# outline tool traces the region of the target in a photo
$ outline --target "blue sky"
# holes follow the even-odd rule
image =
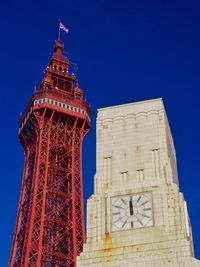
[[[23,164],[23,152],[17,137],[19,116],[33,92],[34,84],[38,85],[53,49],[54,41],[57,36],[59,18],[71,30],[68,35],[62,34],[62,38],[65,43],[65,50],[71,60],[79,65],[79,69],[77,75],[80,85],[84,90],[88,101],[92,106],[92,125],[91,130],[84,143],[83,167],[85,200],[93,193],[93,176],[95,172],[95,121],[97,108],[160,97],[164,100],[176,147],[180,184],[180,188],[186,198],[193,228],[193,233],[196,255],[200,259],[200,196],[199,192],[200,184],[199,172],[200,156],[200,144],[199,139],[200,125],[199,121],[200,109],[199,101],[200,97],[200,19],[199,13],[200,5],[199,1],[163,1],[95,0],[58,0],[12,1],[8,0],[1,3],[0,12],[0,47],[1,101],[0,108],[1,120],[0,143],[1,150],[0,157],[1,172],[0,177],[0,266],[6,267],[11,244],[21,183]]]

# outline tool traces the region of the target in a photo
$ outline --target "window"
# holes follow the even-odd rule
[[[159,159],[160,161],[159,156],[159,149],[154,149],[151,151],[152,157],[152,163],[153,167],[152,165],[153,170],[153,174],[154,178],[158,179],[160,174],[160,164]]]
[[[120,180],[121,184],[126,184],[128,179],[128,171],[122,171],[124,172],[120,172]]]
[[[144,179],[144,169],[139,169],[137,170],[136,171],[136,179],[139,181],[143,181]]]

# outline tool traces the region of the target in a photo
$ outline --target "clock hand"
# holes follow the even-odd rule
[[[129,203],[130,215],[134,215],[133,208],[133,206],[132,201],[129,201]]]

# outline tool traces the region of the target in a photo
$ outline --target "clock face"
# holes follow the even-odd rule
[[[112,231],[126,230],[138,228],[151,226],[153,225],[152,206],[152,194],[150,193],[141,193],[143,194],[138,194],[119,196],[111,198],[111,227]]]

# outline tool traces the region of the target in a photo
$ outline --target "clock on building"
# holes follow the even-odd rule
[[[135,194],[120,196],[112,197],[111,200],[111,231],[113,232],[122,230],[126,230],[145,227],[153,226],[152,200],[152,194],[148,192],[148,193]]]

